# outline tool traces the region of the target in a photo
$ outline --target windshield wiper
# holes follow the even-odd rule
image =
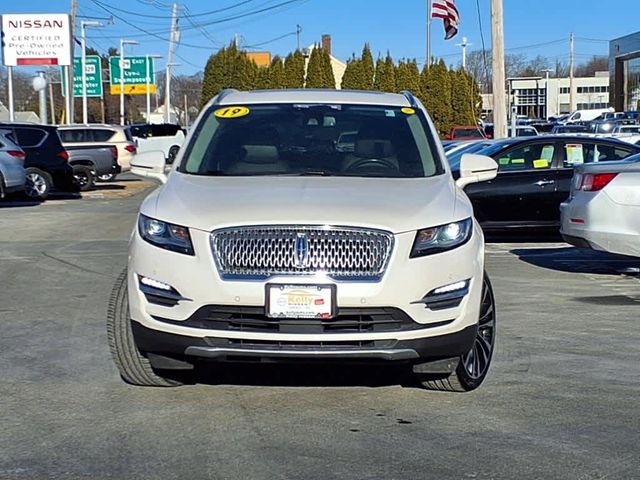
[[[333,176],[334,172],[326,170],[320,169],[308,169],[306,170],[301,172],[296,175],[303,176]]]

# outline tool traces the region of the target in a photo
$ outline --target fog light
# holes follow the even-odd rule
[[[171,286],[163,282],[161,282],[152,278],[139,275],[138,278],[140,291],[142,292],[149,303],[170,307],[176,306],[180,300],[185,300],[177,290]]]
[[[433,310],[440,310],[458,307],[464,298],[469,292],[469,280],[465,280],[435,288],[431,291],[420,300],[412,303],[413,304],[424,304],[426,308]]]
[[[437,295],[452,292],[457,290],[461,290],[466,288],[469,282],[465,280],[466,281],[461,281],[434,289],[429,295]]]
[[[140,276],[139,279],[141,284],[154,288],[160,289],[162,290],[171,291],[172,287],[169,285],[154,279],[148,277]]]

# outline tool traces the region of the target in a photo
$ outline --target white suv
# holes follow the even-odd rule
[[[371,92],[303,90],[241,92],[224,90],[205,107],[167,178],[161,152],[140,153],[132,163],[132,173],[161,179],[165,184],[147,197],[141,207],[137,225],[131,237],[128,268],[116,283],[109,308],[108,329],[111,352],[124,380],[132,384],[166,386],[179,384],[172,371],[190,368],[203,360],[340,361],[402,362],[412,367],[417,382],[427,388],[467,391],[479,387],[488,372],[495,340],[495,309],[491,286],[484,272],[484,239],[462,186],[495,177],[498,165],[490,158],[468,154],[461,159],[460,178],[454,182],[434,128],[423,106],[410,94],[386,94]],[[353,149],[336,148],[344,134],[354,135]]]

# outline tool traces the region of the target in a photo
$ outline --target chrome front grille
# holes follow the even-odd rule
[[[378,280],[384,273],[393,245],[393,235],[385,231],[355,228],[316,226],[294,226],[252,226],[231,228],[214,231],[211,235],[210,241],[215,261],[220,274],[225,279],[265,279],[275,275],[307,275],[323,273],[332,278],[340,280]]]

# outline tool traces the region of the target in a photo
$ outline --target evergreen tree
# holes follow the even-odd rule
[[[449,72],[443,60],[431,66],[432,74],[430,77],[430,93],[434,98],[435,102],[435,106],[434,110],[431,114],[436,124],[440,134],[444,135],[450,132],[452,125],[452,87]]]
[[[380,83],[382,79],[384,79],[386,67],[384,62],[382,58],[378,56],[375,66],[373,90],[382,91]]]
[[[331,57],[327,50],[321,48],[321,57],[323,77],[324,87],[322,88],[327,88],[336,89],[336,83],[332,65],[331,61]]]
[[[271,88],[271,66],[266,66],[264,67],[258,67],[256,75],[255,86],[254,84],[254,89],[258,90],[262,90]]]
[[[335,88],[335,81],[328,52],[317,46],[312,49],[307,68],[305,88]]]
[[[282,59],[276,55],[272,60],[270,66],[268,70],[269,74],[269,79],[268,83],[267,88],[276,89],[286,88],[284,65]]]
[[[415,60],[409,61],[402,60],[396,68],[396,86],[398,91],[408,91],[420,99],[421,96],[420,73]]]
[[[374,72],[374,63],[372,55],[370,49],[369,45],[365,43],[363,49],[361,58],[362,66],[362,70],[361,89],[366,90],[373,90]]]
[[[284,88],[304,88],[305,72],[305,59],[300,50],[296,50],[295,52],[288,55],[287,56],[284,63]]]
[[[470,89],[471,85],[467,83],[467,79],[462,70],[455,71],[451,70],[449,73],[452,89],[451,110],[451,120],[453,125],[467,125],[476,123],[472,120],[471,103],[471,94]]]
[[[396,75],[395,70],[396,68],[390,55],[388,53],[386,59],[379,58],[376,63],[376,67],[374,83],[374,89],[379,91],[390,92],[396,92]]]
[[[361,89],[361,85],[359,81],[361,76],[362,68],[361,70],[362,62],[353,55],[352,58],[347,61],[347,65],[344,73],[342,78],[341,89]]]

